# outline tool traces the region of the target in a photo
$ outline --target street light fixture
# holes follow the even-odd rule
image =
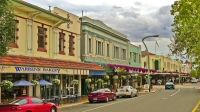
[[[146,49],[147,60],[148,64],[148,79],[147,83],[149,84],[149,91],[150,89],[150,82],[151,84],[150,79],[150,68],[149,55],[148,49],[145,43],[144,42],[145,39],[152,37],[159,37],[159,35],[150,35],[152,36],[147,36],[143,38],[142,37],[142,41]]]

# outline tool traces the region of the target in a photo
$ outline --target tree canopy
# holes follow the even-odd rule
[[[8,53],[6,52],[10,49],[7,46],[11,43],[12,43],[14,39],[15,25],[16,24],[14,20],[14,13],[13,6],[11,0],[1,0],[0,7],[0,56],[4,56]]]
[[[200,22],[200,0],[180,0],[174,2],[171,7],[171,15],[175,16],[174,17],[174,21],[172,25],[173,29],[172,27],[173,34],[174,32],[173,40],[171,40],[171,45],[170,43],[169,47],[173,55],[174,54],[179,55],[184,52],[187,56],[188,57],[193,60],[194,64],[200,64]]]

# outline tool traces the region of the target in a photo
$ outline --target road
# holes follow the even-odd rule
[[[188,85],[190,86],[185,86],[177,85],[175,90],[164,90],[163,86],[156,87],[159,88],[157,92],[153,93],[145,93],[141,94],[137,97],[131,98],[122,98],[116,100],[118,101],[112,101],[108,103],[95,103],[91,104],[87,103],[75,106],[64,108],[59,109],[59,112],[191,112],[200,99],[200,89],[198,89],[194,88],[200,86],[199,82],[198,84]]]

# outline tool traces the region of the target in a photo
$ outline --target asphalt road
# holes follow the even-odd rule
[[[160,86],[157,88],[159,88],[157,92],[153,93],[145,93],[141,94],[137,97],[131,98],[122,98],[118,99],[115,101],[111,101],[108,103],[95,103],[91,104],[87,103],[75,106],[64,108],[59,109],[59,112],[191,112],[200,99],[200,89],[195,89],[195,86],[200,86],[200,84],[196,84],[192,85],[186,86],[177,85],[175,90],[164,90],[164,86]]]

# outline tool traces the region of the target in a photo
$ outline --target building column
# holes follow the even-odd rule
[[[41,97],[41,93],[40,95],[41,91],[40,86],[39,84],[37,87],[36,85],[36,95],[37,97]],[[40,74],[36,74],[36,80],[40,79]]]
[[[32,40],[33,32],[32,34],[33,30],[32,32],[33,21],[29,19],[27,19],[27,45],[26,54],[30,56],[32,56],[33,49],[32,48],[32,42],[33,38]]]
[[[80,49],[81,41],[80,43],[81,39],[80,41],[80,35],[77,35],[77,44],[76,48],[77,54],[77,60],[80,61],[81,61],[81,56],[80,51],[81,47]],[[87,47],[86,46],[86,48],[87,48]]]
[[[0,104],[1,102],[1,86],[0,88]],[[2,75],[0,73],[0,83],[2,80]]]
[[[78,86],[78,91],[79,95],[83,95],[81,93],[81,75],[78,75],[78,83],[79,81]]]
[[[59,39],[58,34],[58,30],[59,29],[55,28],[51,31],[53,31],[53,41],[54,39],[53,46],[53,58],[57,58],[56,57],[58,54],[59,45],[58,40]]]
[[[28,86],[28,91],[27,89],[28,93],[27,91],[28,95],[29,96],[33,96],[33,86]],[[32,79],[33,81],[33,74],[28,74],[28,80],[30,83]]]

